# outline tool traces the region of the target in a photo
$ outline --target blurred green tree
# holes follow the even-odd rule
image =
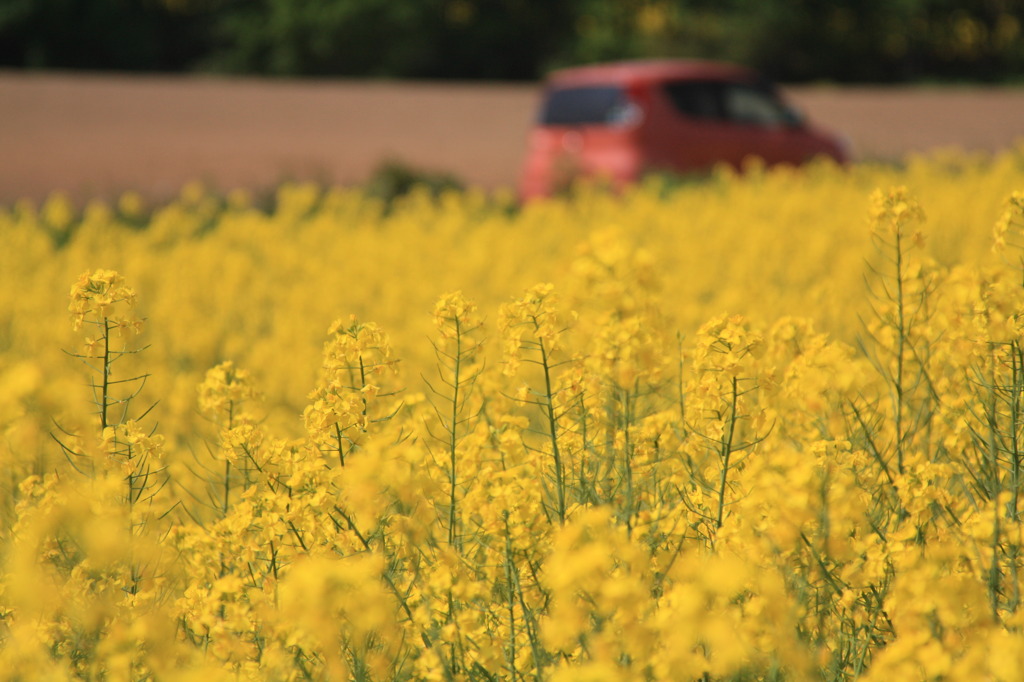
[[[522,0],[230,0],[221,2],[212,14],[212,51],[200,64],[212,70],[244,73],[455,78],[524,79],[536,77],[545,56],[568,38],[572,7],[569,0],[526,2]]]
[[[486,79],[534,79],[556,66],[635,57],[692,57],[747,63],[782,81],[895,82],[914,80],[1020,80],[1024,70],[1024,0],[0,0],[0,66],[174,71],[193,70],[284,76],[298,75]]]
[[[1,0],[0,5],[0,65],[27,68],[108,69],[135,71],[180,70],[190,66],[197,52],[205,47],[193,38],[197,28],[195,15],[171,12],[158,0]]]
[[[1019,0],[616,0],[577,0],[576,36],[552,59],[558,65],[592,61],[651,56],[690,57],[722,59],[754,66],[783,81],[823,80],[884,82],[929,79],[995,80],[1020,78],[1024,65],[1024,3]]]

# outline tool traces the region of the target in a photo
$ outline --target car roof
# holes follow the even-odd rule
[[[634,83],[692,79],[699,80],[715,79],[748,81],[761,79],[757,72],[738,65],[722,62],[702,60],[676,59],[649,59],[611,62],[572,67],[555,70],[548,74],[546,81],[548,85],[560,86],[593,84],[597,83],[626,85]]]

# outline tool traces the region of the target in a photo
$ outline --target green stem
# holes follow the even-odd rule
[[[111,372],[110,355],[110,334],[111,326],[108,319],[104,318],[102,371],[101,386],[101,402],[100,406],[101,428],[101,432],[107,428],[108,424],[108,419],[107,412],[109,404],[109,381]]]
[[[510,535],[508,525],[508,514],[506,510],[504,518],[506,528],[505,539],[505,574],[508,591],[508,609],[509,631],[508,657],[511,676],[511,681],[515,682],[517,677],[516,658],[516,642],[515,615],[514,611],[515,603],[515,585],[512,566],[513,558]]]
[[[624,391],[624,403],[622,428],[625,436],[623,455],[624,470],[627,489],[626,500],[626,523],[627,535],[632,536],[632,524],[634,513],[634,481],[632,463],[632,448],[630,432],[630,427],[632,420],[632,404],[629,391]]]
[[[454,321],[456,334],[456,349],[454,360],[452,388],[453,390],[451,420],[449,431],[450,440],[449,445],[449,456],[450,460],[449,477],[450,490],[449,501],[449,525],[448,534],[449,544],[458,550],[457,509],[457,429],[459,414],[459,397],[462,347],[461,329],[459,319],[455,317]]]
[[[1020,491],[1020,475],[1022,455],[1019,442],[1021,401],[1022,381],[1022,365],[1024,365],[1024,356],[1018,341],[1014,341],[1011,345],[1012,369],[1012,392],[1010,412],[1011,420],[1010,432],[1011,440],[1011,457],[1010,488],[1012,495],[1010,513],[1012,521],[1018,520],[1018,515]]]
[[[1000,540],[1001,533],[999,500],[997,493],[993,498],[993,521],[994,525],[991,546],[992,555],[989,579],[989,586],[992,616],[996,623],[1000,623],[999,608],[999,599],[1002,577],[999,562]]]
[[[738,380],[734,376],[732,381],[730,413],[726,439],[722,441],[721,450],[722,467],[718,495],[718,508],[716,520],[716,529],[721,528],[723,524],[726,488],[736,422],[737,420],[736,414],[738,397]]]
[[[999,622],[998,607],[999,592],[1001,577],[998,560],[1000,531],[999,494],[1001,489],[999,471],[999,444],[997,395],[999,379],[996,370],[996,359],[994,349],[990,357],[991,365],[990,387],[988,393],[988,429],[987,444],[990,476],[989,489],[993,509],[993,531],[990,546],[992,555],[988,573],[988,587],[991,613],[995,622]]]
[[[556,420],[553,402],[552,385],[547,350],[544,344],[543,340],[539,340],[545,383],[545,396],[548,427],[555,469],[557,508],[560,524],[564,525],[566,509],[564,475],[560,451],[558,445]]]
[[[897,470],[900,475],[904,473],[903,431],[902,414],[904,395],[903,378],[904,366],[904,356],[906,340],[905,315],[903,295],[903,258],[901,238],[901,231],[896,230],[896,265],[897,275],[896,279],[897,293],[896,298],[898,323],[897,336],[897,367],[895,381],[896,402],[895,409],[895,419]]]
[[[345,467],[345,461],[343,445],[344,441],[341,429],[337,422],[334,424],[335,432],[335,437],[338,449],[338,454],[339,462],[341,467]]]

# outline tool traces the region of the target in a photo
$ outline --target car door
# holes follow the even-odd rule
[[[723,94],[724,82],[709,80],[675,80],[662,83],[654,89],[648,123],[645,129],[646,137],[645,144],[651,164],[654,168],[684,173],[707,170],[720,162],[738,166],[749,144],[736,134],[735,125],[728,120],[724,107]]]
[[[743,148],[742,157],[753,156],[761,158],[769,165],[783,163],[798,164],[806,160],[809,154],[799,117],[783,103],[770,85],[760,83],[733,82],[722,84],[722,105],[727,119],[731,125],[738,145]]]

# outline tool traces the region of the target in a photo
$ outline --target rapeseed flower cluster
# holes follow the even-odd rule
[[[726,174],[674,189],[653,182],[614,196],[583,185],[572,196],[515,208],[476,192],[409,195],[389,207],[354,190],[287,184],[264,210],[238,192],[224,199],[192,184],[176,202],[149,210],[137,195],[77,211],[64,197],[0,209],[0,275],[5,305],[0,308],[0,669],[9,679],[212,680],[471,680],[1024,679],[1024,323],[1024,156],[1014,151],[992,159],[949,156],[909,159],[904,169],[820,166]]]

